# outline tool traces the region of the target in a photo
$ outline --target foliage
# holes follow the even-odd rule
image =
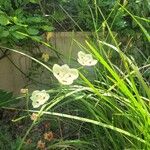
[[[7,49],[12,52],[20,54],[29,58],[48,71],[50,76],[55,76],[61,84],[58,84],[53,78],[53,83],[46,92],[50,97],[42,106],[35,109],[32,106],[32,95],[30,90],[22,97],[17,98],[22,102],[20,105],[8,105],[10,100],[14,100],[11,94],[0,90],[1,105],[6,109],[21,111],[22,114],[17,114],[18,118],[12,121],[16,122],[23,121],[26,126],[22,131],[20,135],[16,140],[16,150],[24,149],[37,148],[36,143],[39,139],[43,140],[43,133],[50,130],[54,133],[54,137],[50,141],[46,141],[46,148],[51,149],[85,149],[90,150],[94,149],[98,150],[102,149],[107,150],[113,149],[117,150],[124,149],[137,149],[150,150],[150,117],[150,95],[149,78],[148,74],[150,65],[149,62],[149,51],[142,52],[142,45],[148,48],[149,33],[148,28],[149,24],[147,10],[148,1],[136,1],[136,4],[131,1],[120,1],[119,5],[116,1],[112,1],[108,0],[104,1],[95,0],[94,3],[90,1],[66,1],[64,0],[60,3],[63,5],[62,9],[68,16],[75,23],[73,27],[82,29],[82,25],[87,29],[94,30],[93,36],[88,38],[85,45],[75,39],[72,40],[82,49],[84,57],[80,56],[81,61],[77,61],[81,64],[75,64],[79,74],[79,78],[74,81],[70,86],[73,73],[70,69],[62,69],[60,66],[54,71],[47,62],[47,64],[25,53],[15,49],[7,47],[0,47]],[[2,18],[1,26],[7,26],[11,25],[9,20],[3,13]],[[35,4],[41,2],[45,13],[48,8],[41,1],[32,0],[31,2]],[[95,60],[94,66],[89,65],[87,58]],[[35,139],[31,145],[26,144],[28,138]],[[26,37],[33,36],[27,32],[18,34]],[[47,120],[51,126],[44,125],[44,129],[40,124]],[[4,143],[11,139],[11,135],[6,139],[0,135]],[[133,57],[135,52],[132,51],[134,48],[139,51],[138,56]],[[37,40],[37,42],[44,44],[51,48],[51,46],[41,40]],[[126,35],[127,31],[129,39],[123,39],[121,34]],[[135,40],[135,31],[139,33],[140,37]],[[63,85],[66,80],[70,80],[69,85]],[[76,10],[81,18],[75,18]],[[138,46],[137,42],[142,38],[142,44]],[[144,6],[145,12],[137,11]],[[35,118],[31,118],[34,112]],[[103,36],[98,34],[102,31]],[[134,11],[132,5],[136,6]],[[34,34],[38,32],[31,30]],[[92,72],[92,77],[88,75]],[[37,86],[35,90],[40,90]],[[55,4],[60,2],[57,0]],[[133,37],[133,42],[130,42]],[[103,10],[107,7],[109,9]],[[33,98],[39,98],[40,96]],[[115,32],[120,32],[120,34]]]
[[[5,105],[9,106],[12,102],[14,105],[14,103],[16,99],[17,98],[13,97],[13,93],[12,92],[8,92],[0,89],[0,107],[7,106]]]
[[[0,128],[1,131],[0,136],[0,148],[3,149],[10,149],[14,150],[14,148],[13,148],[15,145],[16,144],[12,142],[14,142],[12,137],[10,133],[9,132],[9,127],[7,126],[3,127],[2,125]],[[12,143],[10,145],[7,143]],[[4,122],[0,122],[1,124]]]
[[[0,42],[4,44],[17,45],[22,45],[27,43],[27,41],[29,41],[27,37],[21,34],[18,33],[21,32],[22,32],[29,35],[30,36],[38,39],[42,39],[42,34],[47,31],[52,31],[53,29],[52,25],[51,24],[45,16],[41,13],[40,8],[38,3],[41,1],[37,0],[18,0],[14,1],[8,0],[3,0],[1,1],[0,2]]]
[[[149,42],[149,36],[144,35],[146,34],[141,33],[141,30],[148,33],[150,32],[150,24],[149,20],[150,4],[147,0],[144,1],[140,0],[137,1],[133,0],[128,1],[128,0],[121,1],[113,0],[96,0],[92,1],[88,0],[87,1],[81,0],[83,1],[69,0],[71,1],[66,1],[63,3],[61,3],[61,8],[68,17],[62,22],[60,20],[60,24],[64,25],[66,29],[78,31],[78,30],[85,31],[91,31],[99,33],[102,33],[102,37],[99,38],[104,39],[109,37],[109,35],[108,30],[101,14],[99,11],[99,7],[106,18],[107,22],[110,26],[114,33],[115,31],[116,33],[118,38],[122,44],[122,49],[124,49],[124,45],[128,45],[128,49],[126,52],[129,54],[133,54],[136,58],[138,57],[139,61],[137,63],[140,65],[144,63],[146,59],[147,61],[150,54],[150,50],[149,52],[150,45],[146,43],[148,39]],[[64,22],[69,22],[69,27],[65,26]],[[140,57],[138,56],[142,54],[146,58],[139,58]],[[136,22],[139,21],[140,25]],[[140,26],[141,24],[142,28]]]
[[[146,0],[144,2],[141,0],[135,2],[134,0],[129,0],[131,1],[125,0],[125,1],[107,0],[99,0],[89,1],[91,0],[83,1],[70,0],[68,1],[62,1],[60,0],[59,4],[64,8],[65,12],[67,12],[74,21],[85,31],[94,31],[95,29],[93,22],[93,17],[92,17],[90,9],[92,10],[97,28],[99,28],[103,21],[102,16],[97,14],[97,7],[100,7],[104,15],[107,16],[112,12],[112,14],[113,15],[109,16],[109,22],[112,23],[113,23],[113,30],[116,31],[120,31],[129,28],[134,30],[138,28],[137,24],[132,20],[128,13],[127,13],[120,8],[119,7],[119,3],[124,6],[133,14],[140,17],[144,17],[148,19],[149,15],[150,8],[149,5],[150,5],[148,1]],[[77,30],[73,22],[70,22],[69,18],[65,18],[71,23],[69,24],[73,27],[71,29]],[[148,23],[142,22],[147,29],[149,28],[149,27]],[[58,20],[59,22],[59,17]]]

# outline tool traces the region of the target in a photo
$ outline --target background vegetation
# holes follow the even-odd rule
[[[44,67],[49,64],[46,62],[39,62],[39,54],[35,53],[28,47],[38,47],[42,44],[48,47],[50,50],[55,51],[58,57],[52,64],[62,57],[46,40],[43,35],[51,31],[89,31],[93,33],[86,42],[86,47],[79,41],[73,40],[77,45],[85,51],[92,54],[100,63],[91,69],[79,67],[80,77],[72,86],[64,86],[60,85],[52,79],[53,83],[48,86],[44,85],[50,95],[50,100],[45,106],[38,110],[32,108],[30,99],[31,91],[19,97],[14,97],[12,93],[0,90],[1,123],[0,130],[0,149],[10,149],[14,150],[37,149],[37,142],[40,140],[44,141],[47,149],[73,149],[106,150],[113,149],[118,150],[123,149],[138,150],[136,149],[146,150],[150,150],[150,122],[149,118],[150,84],[150,54],[149,47],[150,37],[149,33],[150,27],[149,15],[150,11],[150,4],[148,0],[129,0],[120,1],[114,0],[79,0],[59,0],[55,1],[43,0],[0,0],[0,47],[3,52],[4,57],[8,51],[24,54],[28,57],[35,61],[31,70],[31,75],[34,71],[33,68]],[[44,132],[52,131],[54,137],[49,141],[44,140]],[[36,122],[30,119],[32,112],[38,113],[39,118]],[[17,50],[20,46],[22,51]],[[90,76],[92,71],[92,77]]]

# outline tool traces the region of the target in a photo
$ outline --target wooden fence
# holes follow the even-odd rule
[[[10,55],[1,59],[0,60],[0,89],[9,90],[7,91],[12,91],[15,93],[19,93],[20,89],[23,88],[29,84],[29,81],[21,71],[23,71],[27,75],[31,66],[32,62],[31,60],[19,54],[14,53],[10,53]],[[68,59],[71,52],[71,56],[76,57],[78,51],[82,49],[73,39],[74,39],[83,44],[85,43],[86,35],[90,33],[85,33],[75,32],[77,33],[69,32],[60,32],[56,33],[49,33],[46,37],[50,44],[62,54],[63,54],[63,58],[65,63]],[[49,55],[55,55],[53,54],[51,49],[46,47],[42,45],[40,48],[42,52],[47,52],[51,54]]]

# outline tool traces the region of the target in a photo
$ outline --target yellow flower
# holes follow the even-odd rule
[[[27,94],[28,93],[28,89],[21,89],[20,92],[22,94]]]
[[[30,140],[29,138],[26,142],[27,145],[31,144],[32,142],[31,138]]]
[[[78,78],[79,74],[77,69],[69,68],[70,67],[66,64],[65,64],[61,66],[57,65],[59,64],[54,64],[53,69],[52,68],[54,76],[56,77],[61,84],[68,85],[72,84],[74,80]]]
[[[42,142],[42,140],[39,140],[37,144],[37,148],[41,149],[45,149],[45,142]]]
[[[34,113],[33,112],[30,118],[31,118],[31,120],[35,121],[33,120],[37,120],[38,116],[38,114]]]
[[[50,141],[54,138],[53,132],[50,131],[44,134],[44,139]]]
[[[42,60],[43,58],[44,62],[48,62],[49,58],[49,54],[47,53],[43,53],[42,56]]]
[[[46,38],[48,42],[53,36],[53,32],[47,32]]]

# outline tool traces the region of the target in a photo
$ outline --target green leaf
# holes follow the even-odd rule
[[[29,26],[27,24],[23,24],[21,19],[20,19],[15,16],[12,18],[15,24],[19,26],[25,27]]]
[[[40,32],[38,31],[40,30],[32,28],[28,28],[27,31],[28,34],[32,35],[36,35]]]
[[[13,32],[12,35],[16,38],[20,40],[21,39],[25,39],[27,37],[22,34],[16,33],[18,32]]]
[[[21,30],[21,27],[17,25],[13,25],[15,26],[11,26],[9,29],[10,32],[19,30],[20,28]]]
[[[0,33],[0,37],[7,37],[9,35],[9,31],[1,31]]]
[[[7,92],[3,90],[0,89],[0,107],[5,106],[11,103],[13,103],[11,102],[15,100],[15,98],[13,96],[12,92]]]
[[[40,36],[32,36],[31,38],[35,39],[33,40],[41,41],[42,39],[42,37]]]
[[[0,10],[0,15],[4,14],[4,11]],[[1,2],[0,4],[1,6]]]
[[[30,0],[31,3],[38,3],[40,1],[38,0]]]
[[[35,23],[42,23],[43,21],[43,17],[42,19],[39,15],[39,17],[35,16],[33,17],[28,17],[26,20],[26,22],[30,24]]]
[[[55,29],[51,26],[45,25],[46,26],[42,26],[42,29],[46,31],[53,31]]]
[[[0,15],[0,24],[5,26],[6,25],[10,23],[9,20],[5,15],[1,14]]]
[[[135,16],[131,13],[122,5],[118,3],[121,7],[123,9],[130,15],[136,24],[140,27],[142,31],[145,35],[149,42],[150,42],[150,34],[149,33],[141,23],[137,20]]]

